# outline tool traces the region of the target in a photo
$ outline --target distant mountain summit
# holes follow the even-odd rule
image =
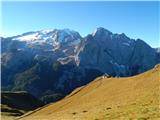
[[[135,75],[146,71],[154,67],[158,63],[160,63],[160,56],[159,49],[155,49],[151,47],[146,43],[142,40],[138,39],[137,40],[127,37],[124,33],[120,34],[115,34],[104,28],[99,27],[92,33],[83,38],[78,32],[72,30],[66,29],[59,30],[59,29],[48,30],[44,30],[32,32],[25,33],[21,35],[16,36],[7,38],[2,38],[2,64],[1,62],[2,70],[2,90],[11,90],[9,91],[25,90],[36,96],[41,98],[44,102],[56,101],[63,97],[77,87],[84,85],[91,81],[98,76],[106,73],[112,76],[118,76],[118,77]]]
[[[52,46],[56,45],[57,42],[64,43],[73,41],[81,38],[81,37],[78,32],[71,30],[67,29],[57,30],[59,29],[55,29],[51,30],[44,30],[32,32],[25,33],[21,35],[17,36],[14,37],[13,40],[25,41],[26,42],[34,44],[35,43],[45,43],[43,42],[50,44],[54,45]]]
[[[156,63],[155,59],[159,59],[156,56],[155,50],[143,41],[139,39],[136,40],[128,38],[124,33],[120,34],[114,34],[111,32],[103,28],[97,28],[96,31],[84,38],[83,49],[79,54],[80,64],[85,67],[90,67],[98,69],[103,72],[106,72],[111,75],[116,76],[129,76],[144,72],[145,71],[153,67]]]

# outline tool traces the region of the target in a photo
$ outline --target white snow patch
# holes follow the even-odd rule
[[[38,33],[33,33],[35,34],[26,35],[21,37],[15,38],[13,40],[26,41],[33,41],[38,39]]]
[[[96,36],[95,35],[97,31],[97,29],[95,29],[92,34],[92,36]]]
[[[81,40],[79,39],[76,40],[72,42],[71,41],[71,45],[75,45],[79,44]]]
[[[130,46],[130,44],[128,43],[121,43],[126,46]]]
[[[66,49],[62,51],[64,52],[65,54],[67,50],[68,49]]]
[[[52,29],[47,29],[49,30],[41,30],[41,33],[45,34],[49,33],[53,31]]]
[[[63,63],[63,65],[68,63],[74,59],[74,56],[67,56],[69,57],[59,58],[58,60],[62,65]]]

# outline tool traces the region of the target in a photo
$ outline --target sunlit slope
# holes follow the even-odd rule
[[[19,120],[77,120],[109,120],[113,119],[124,120],[147,120],[149,119],[156,120],[160,119],[160,110],[159,106],[160,94],[160,65],[157,65],[154,69],[139,75],[133,77],[121,78],[106,78],[102,79],[101,76],[89,84],[76,90],[71,94],[62,100],[56,103],[47,106],[29,115],[24,116]]]

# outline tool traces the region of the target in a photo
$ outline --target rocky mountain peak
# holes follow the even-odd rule
[[[96,28],[92,34],[92,36],[96,36],[105,35],[109,35],[113,33],[108,30],[102,27],[97,27],[99,28]]]

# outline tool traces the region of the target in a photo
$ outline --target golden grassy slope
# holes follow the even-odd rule
[[[160,108],[159,104],[160,96],[160,65],[149,71],[139,75],[133,77],[119,78],[106,78],[102,79],[101,76],[89,84],[76,90],[71,94],[62,100],[53,104],[51,104],[27,116],[27,115],[23,117],[19,120],[113,120],[111,119],[120,120],[146,120],[150,119],[152,120],[156,120],[160,119]]]

